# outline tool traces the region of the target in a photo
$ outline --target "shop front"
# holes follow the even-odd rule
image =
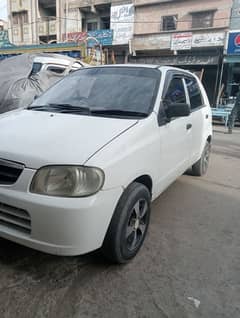
[[[240,84],[240,30],[236,30],[234,31],[230,31],[228,37],[227,54],[224,58],[224,63],[222,75],[221,86],[222,87],[220,96],[221,95],[222,99],[227,99],[234,100],[239,90]]]
[[[130,60],[135,63],[166,65],[184,68],[196,73],[200,78],[206,89],[211,105],[216,104],[217,95],[219,88],[219,82],[221,74],[225,36],[225,32],[205,33],[200,33],[194,34],[191,32],[183,32],[185,33],[161,34],[143,35],[135,36],[133,43],[134,53]]]

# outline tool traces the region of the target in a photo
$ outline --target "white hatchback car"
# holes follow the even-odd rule
[[[88,68],[84,68],[67,76],[44,93],[27,108],[6,113],[0,117],[0,236],[35,249],[58,255],[79,255],[101,248],[106,256],[114,262],[123,263],[134,257],[143,243],[148,227],[150,215],[150,203],[160,195],[170,184],[191,167],[194,175],[201,176],[207,172],[212,136],[212,126],[211,111],[206,93],[199,79],[189,72],[175,68],[143,65],[121,65]]]

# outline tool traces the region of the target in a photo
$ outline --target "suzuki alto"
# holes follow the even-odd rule
[[[28,107],[3,114],[0,119],[0,236],[4,238],[44,252],[60,255],[79,255],[101,248],[104,254],[113,262],[125,263],[136,255],[145,239],[150,219],[151,204],[165,189],[188,169],[192,168],[192,175],[203,176],[208,168],[212,137],[212,126],[211,111],[208,99],[200,80],[192,73],[176,68],[147,65],[115,65],[80,69],[66,77],[45,92]]]

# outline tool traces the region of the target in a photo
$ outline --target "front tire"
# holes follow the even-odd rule
[[[140,183],[134,182],[125,190],[118,203],[109,227],[102,247],[103,254],[112,262],[121,264],[126,263],[130,260],[137,254],[143,243],[147,232],[150,218],[150,210],[151,196],[148,189]]]
[[[208,169],[210,156],[211,150],[211,146],[210,142],[207,141],[205,146],[201,157],[192,167],[192,174],[195,176],[202,176],[206,174]]]

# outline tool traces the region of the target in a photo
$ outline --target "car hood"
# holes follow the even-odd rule
[[[54,113],[37,111],[24,110],[20,110],[0,115],[0,158],[22,163],[29,168],[37,169],[41,166],[55,164],[78,164],[82,165],[94,154],[104,147],[104,146],[137,123],[137,120],[108,118],[90,116]]]

